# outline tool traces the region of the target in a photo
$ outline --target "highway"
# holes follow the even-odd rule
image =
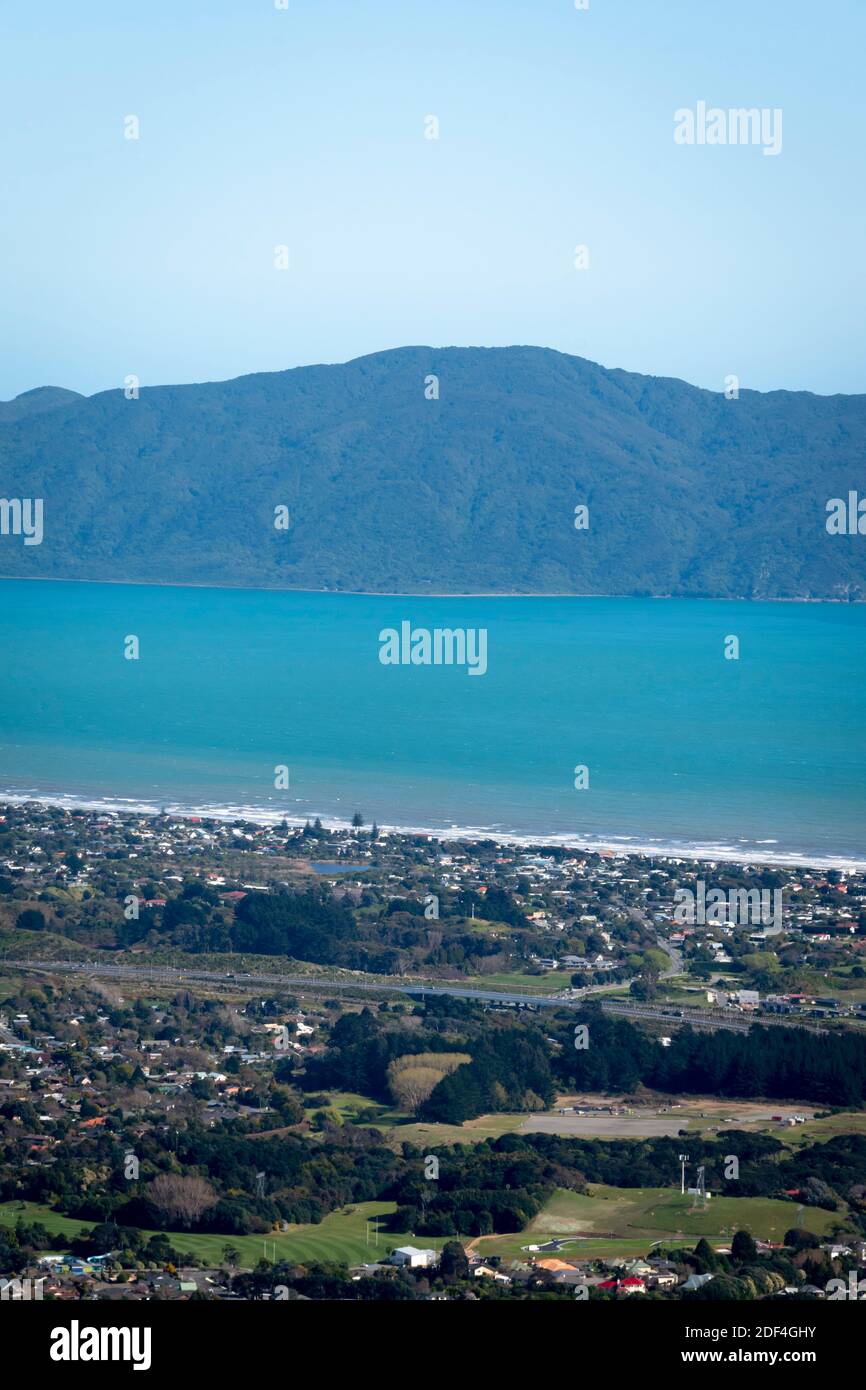
[[[303,975],[253,974],[239,973],[233,974],[153,966],[135,966],[88,962],[0,959],[0,964],[29,971],[82,974],[117,979],[145,980],[182,987],[186,983],[198,982],[256,991],[264,984],[280,988],[327,990],[332,993],[340,993],[345,990],[392,994],[447,996],[511,1005],[519,1004],[561,1008],[579,1006],[586,997],[605,986],[588,987],[579,997],[491,991],[425,983],[387,983],[348,977],[323,977]]]
[[[603,1012],[624,1017],[662,1022],[669,1026],[675,1026],[687,1023],[694,1028],[707,1031],[722,1029],[746,1033],[755,1022],[770,1027],[794,1027],[818,1034],[828,1031],[808,1019],[793,1017],[780,1018],[772,1015],[739,1015],[720,1010],[679,1009],[609,1000],[603,1000],[602,1005]]]
[[[463,998],[498,1005],[519,1005],[560,1009],[581,1007],[587,998],[604,991],[608,986],[591,986],[571,996],[496,991],[421,982],[395,984],[348,977],[240,973],[232,974],[166,967],[119,965],[97,962],[0,959],[0,966],[47,973],[65,973],[144,981],[180,987],[197,982],[257,992],[265,985],[283,989],[327,991],[333,995],[356,990],[366,993]],[[725,1029],[745,1033],[755,1022],[774,1027],[799,1027],[818,1034],[828,1031],[813,1022],[798,1018],[760,1017],[733,1014],[720,1010],[667,1008],[636,1002],[602,999],[603,1012],[623,1017],[663,1023],[670,1028],[687,1024],[705,1030]]]

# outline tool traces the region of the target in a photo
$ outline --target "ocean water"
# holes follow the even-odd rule
[[[348,820],[356,809],[378,824],[753,861],[866,864],[866,606],[636,599],[474,597],[417,598],[0,580],[0,794],[86,804],[193,810],[261,818]],[[465,665],[382,665],[379,633],[408,621],[413,627],[486,630],[487,671],[472,677]],[[139,660],[124,659],[124,641],[138,637]],[[739,638],[739,660],[725,660],[725,640]],[[275,789],[275,768],[288,767],[288,788]],[[589,787],[574,788],[577,766],[588,768]]]

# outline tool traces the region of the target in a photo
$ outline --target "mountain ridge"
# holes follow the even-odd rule
[[[857,486],[866,440],[866,396],[742,390],[734,401],[676,378],[643,376],[545,348],[416,348],[393,348],[349,361],[242,375],[227,381],[144,387],[134,401],[116,389],[83,396],[43,387],[0,405],[0,495],[44,498],[44,541],[37,547],[0,535],[0,570],[5,575],[397,593],[560,593],[719,597],[860,599],[864,594],[860,536],[828,536],[825,503]],[[289,529],[274,529],[274,508],[289,508]],[[589,527],[575,530],[574,508],[589,507]],[[6,408],[41,392],[49,395],[9,415]],[[438,379],[438,399],[429,399],[432,376]]]

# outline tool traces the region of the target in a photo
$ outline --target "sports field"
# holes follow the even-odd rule
[[[566,1240],[565,1253],[586,1257],[646,1254],[653,1244],[693,1246],[702,1235],[715,1244],[726,1244],[737,1229],[746,1228],[757,1238],[780,1241],[787,1229],[800,1224],[822,1237],[830,1234],[843,1215],[816,1208],[800,1208],[796,1203],[764,1198],[711,1197],[704,1210],[695,1210],[693,1199],[669,1188],[625,1189],[595,1185],[587,1195],[559,1189],[523,1233],[479,1238],[472,1243],[478,1253],[525,1257],[525,1247],[556,1238]],[[377,1222],[395,1210],[393,1203],[369,1202],[332,1213],[318,1225],[299,1225],[284,1233],[236,1237],[169,1233],[169,1239],[180,1254],[188,1252],[213,1265],[224,1263],[223,1249],[229,1244],[240,1253],[240,1267],[251,1267],[261,1258],[358,1264],[383,1258],[396,1246],[411,1242],[440,1249],[443,1239],[377,1231]],[[93,1224],[61,1216],[35,1204],[0,1203],[0,1225],[14,1227],[17,1220],[41,1221],[50,1232],[71,1238]]]
[[[329,1214],[319,1225],[299,1225],[284,1233],[273,1232],[263,1236],[232,1236],[166,1233],[173,1247],[180,1253],[190,1253],[214,1266],[225,1263],[223,1248],[230,1245],[240,1253],[239,1267],[250,1268],[265,1255],[271,1260],[321,1261],[353,1264],[370,1263],[383,1258],[395,1247],[412,1242],[439,1249],[444,1240],[430,1237],[413,1237],[411,1233],[394,1234],[377,1229],[377,1222],[395,1210],[395,1203],[369,1202]],[[80,1230],[90,1230],[94,1223],[67,1218],[35,1204],[10,1202],[0,1205],[0,1225],[14,1228],[16,1220],[39,1221],[53,1234],[63,1234],[72,1239]],[[145,1237],[155,1234],[145,1230]]]
[[[738,1229],[748,1229],[755,1238],[780,1242],[788,1229],[799,1224],[823,1237],[844,1220],[843,1215],[812,1207],[803,1209],[793,1202],[761,1198],[711,1197],[704,1210],[695,1210],[693,1198],[670,1188],[630,1189],[593,1185],[589,1194],[578,1194],[560,1189],[520,1235],[480,1237],[472,1247],[480,1254],[525,1258],[525,1246],[555,1239],[566,1240],[563,1257],[605,1257],[644,1254],[655,1244],[693,1247],[702,1235],[715,1245],[725,1245]]]

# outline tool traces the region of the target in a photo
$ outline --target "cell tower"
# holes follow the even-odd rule
[[[707,1199],[705,1179],[705,1167],[701,1164],[697,1169],[697,1176],[696,1185],[694,1190],[695,1196],[695,1205],[705,1209],[707,1203]]]

